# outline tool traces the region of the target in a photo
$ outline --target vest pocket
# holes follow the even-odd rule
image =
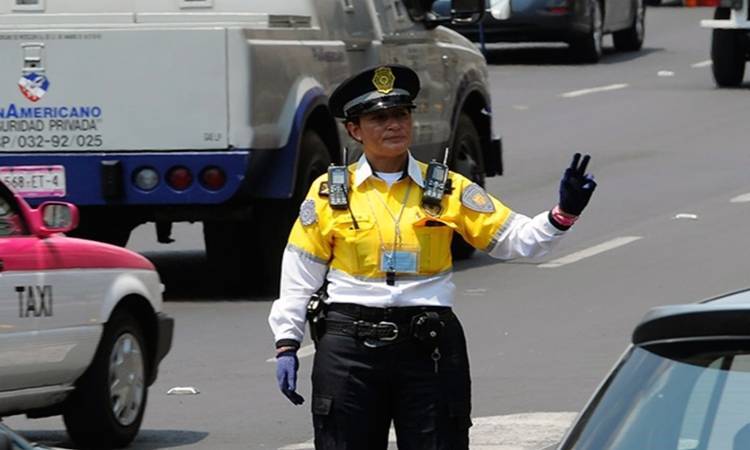
[[[377,230],[371,217],[362,215],[355,215],[357,227],[355,228],[351,215],[347,213],[341,215],[335,219],[333,225],[335,234],[333,267],[344,271],[352,275],[370,275],[378,270],[378,259],[380,244]]]
[[[434,220],[425,220],[417,223],[413,225],[413,229],[419,244],[420,257],[419,266],[420,273],[426,274],[442,272],[450,268],[452,263],[450,247],[453,231],[449,226]]]

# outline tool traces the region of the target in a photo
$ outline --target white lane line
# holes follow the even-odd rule
[[[691,67],[696,68],[701,68],[708,67],[712,65],[712,60],[706,60],[691,65]]]
[[[623,89],[629,87],[629,84],[614,84],[606,86],[592,88],[568,92],[561,94],[560,93],[560,97],[567,98],[571,98],[578,97],[584,95],[596,93],[616,90]]]
[[[613,239],[581,251],[538,265],[541,268],[554,268],[577,262],[581,260],[628,244],[643,238],[638,236],[626,236]]]
[[[750,192],[746,194],[740,195],[735,197],[730,200],[731,203],[739,203],[750,202]]]
[[[311,344],[306,346],[302,347],[298,350],[297,355],[299,359],[312,355],[315,353],[315,349],[314,344]],[[277,358],[273,357],[268,359],[265,361],[270,363],[276,361],[276,359]]]
[[[575,412],[541,412],[472,418],[473,425],[470,429],[470,450],[537,450],[558,443],[576,416]],[[314,449],[313,439],[305,442],[282,447],[277,450],[307,450]],[[390,429],[389,442],[395,444],[396,440],[394,430]]]

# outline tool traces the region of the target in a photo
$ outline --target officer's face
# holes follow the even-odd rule
[[[351,136],[362,143],[366,154],[382,158],[402,156],[407,150],[411,142],[412,132],[412,123],[411,110],[406,107],[396,107],[365,114],[360,117],[358,123],[348,122],[346,126]]]

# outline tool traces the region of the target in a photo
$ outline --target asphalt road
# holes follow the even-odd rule
[[[599,65],[571,65],[564,47],[504,46],[489,51],[495,126],[504,135],[506,176],[488,180],[488,189],[520,213],[534,214],[555,205],[560,174],[576,151],[592,154],[590,168],[600,185],[585,215],[554,252],[542,259],[501,263],[481,255],[457,265],[454,279],[457,287],[456,309],[467,331],[473,375],[474,448],[531,450],[552,442],[581,407],[626,346],[633,327],[651,305],[690,302],[747,286],[748,204],[750,155],[742,130],[747,128],[748,86],[733,90],[715,89],[708,64],[710,33],[698,27],[699,19],[711,17],[712,9],[649,8],[646,43],[642,53],[616,54],[607,38],[608,52]],[[199,225],[176,226],[177,243],[165,247],[155,243],[151,226],[138,228],[129,246],[154,259],[167,284],[167,312],[177,319],[175,343],[151,392],[142,432],[132,449],[310,449],[311,428],[308,406],[295,408],[276,392],[271,337],[266,321],[271,298],[225,299],[207,274]],[[61,420],[12,418],[7,422],[31,438],[61,447],[68,446]],[[311,356],[301,358],[301,393],[309,399]],[[173,386],[194,386],[201,392],[193,396],[166,396],[166,391]]]

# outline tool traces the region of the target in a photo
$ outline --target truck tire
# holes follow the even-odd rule
[[[645,9],[644,0],[635,0],[636,8],[633,24],[628,28],[623,30],[617,31],[613,33],[613,40],[615,48],[619,51],[637,51],[641,49],[644,40],[645,32]]]
[[[282,257],[292,227],[299,214],[299,206],[305,198],[313,182],[326,171],[331,162],[331,158],[328,148],[318,133],[310,128],[303,133],[300,145],[300,152],[293,196],[287,200],[267,200],[261,201],[256,205],[254,222],[257,232],[256,238],[260,240],[259,255],[254,270],[260,277],[259,287],[266,293],[278,294]]]
[[[248,220],[229,220],[217,221],[205,220],[203,224],[203,232],[207,264],[211,279],[216,280],[216,290],[225,295],[245,295],[250,293],[250,285],[247,281],[247,274],[250,269],[248,263],[258,251],[252,238],[254,231],[253,222]]]
[[[136,437],[140,428],[147,401],[147,390],[148,368],[145,338],[142,328],[133,315],[125,311],[115,313],[106,324],[96,353],[90,366],[76,384],[76,389],[66,403],[63,413],[63,418],[69,435],[75,443],[84,447],[101,449],[125,447]],[[120,389],[111,389],[117,385]]]
[[[601,7],[598,0],[589,0],[589,4],[591,20],[590,29],[586,34],[574,38],[570,43],[570,49],[575,59],[582,63],[597,63],[600,59],[603,53],[603,16]]]
[[[451,170],[460,174],[480,185],[484,186],[485,179],[480,136],[470,117],[465,113],[461,113],[457,125],[451,150],[453,153],[451,160]],[[469,244],[458,234],[454,233],[451,247],[452,255],[454,260],[461,260],[470,258],[476,250]]]
[[[136,224],[130,222],[119,214],[113,215],[109,212],[80,208],[80,217],[78,227],[67,234],[70,236],[102,242],[122,247],[126,246],[130,235]]]
[[[712,33],[711,53],[712,61],[712,71],[717,86],[722,87],[736,87],[742,84],[744,76],[746,61],[747,43],[744,30],[715,29]],[[714,15],[714,19],[727,19],[731,16],[728,8],[717,8]]]

